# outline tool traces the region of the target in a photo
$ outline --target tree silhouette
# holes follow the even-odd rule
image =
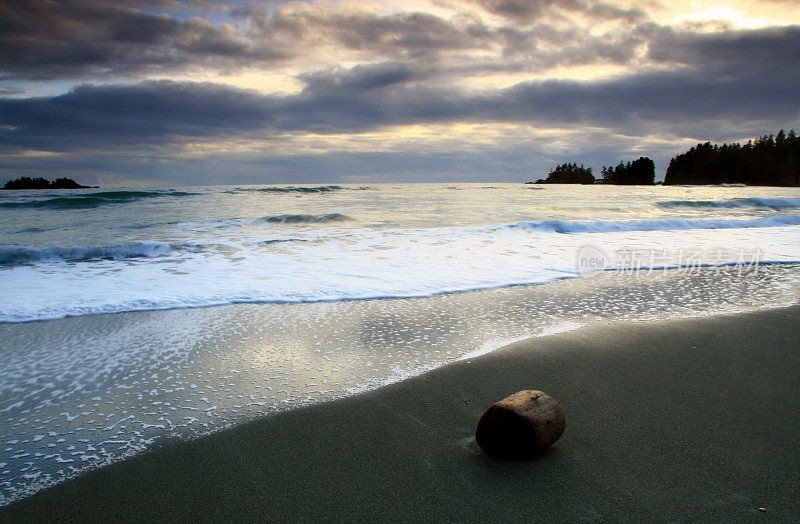
[[[639,159],[625,163],[621,162],[615,167],[602,166],[602,175],[603,183],[609,184],[626,185],[653,185],[655,180],[655,168],[653,160],[647,157],[640,157]]]
[[[592,173],[591,167],[585,168],[582,163],[579,167],[574,163],[564,163],[554,168],[548,175],[546,180],[539,179],[536,183],[583,184],[590,184],[594,183],[595,179]]]
[[[698,144],[685,153],[678,155],[672,159],[666,173],[665,184],[711,185],[729,183],[755,185],[794,186],[800,185],[800,139],[792,129],[787,134],[782,130],[776,135],[765,135],[743,145],[736,143],[719,145],[708,142]]]

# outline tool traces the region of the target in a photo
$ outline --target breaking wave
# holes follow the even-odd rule
[[[327,193],[339,191],[355,191],[374,190],[375,188],[366,186],[358,187],[346,187],[335,185],[326,185],[324,186],[316,186],[312,187],[304,186],[272,186],[268,187],[242,188],[238,187],[224,192],[231,194],[243,192],[283,193]]]
[[[693,208],[725,208],[729,209],[736,208],[788,209],[795,208],[800,208],[800,198],[734,198],[736,199],[716,200],[678,200],[657,202],[656,205],[663,208],[680,208],[684,207]]]
[[[593,222],[552,220],[542,221],[525,221],[499,227],[503,228],[508,227],[559,233],[597,233],[631,231],[685,230],[696,229],[722,229],[774,227],[800,225],[800,215],[780,215],[766,218],[746,220],[728,219],[695,220],[685,219],[659,219],[628,221],[591,221]]]
[[[9,267],[41,263],[78,262],[96,260],[117,260],[135,258],[150,258],[165,255],[173,251],[177,247],[166,243],[158,242],[133,242],[106,246],[54,246],[43,248],[34,248],[23,246],[0,246],[0,266]]]
[[[285,214],[262,217],[255,220],[258,222],[295,224],[302,223],[324,223],[351,220],[348,216],[338,213],[331,213],[329,214],[318,215],[304,214]]]
[[[192,196],[198,194],[178,191],[105,191],[84,194],[23,202],[8,202],[0,203],[0,207],[11,208],[48,209],[82,209],[95,208],[100,206],[133,202],[151,198]]]
[[[287,193],[322,193],[338,191],[346,188],[334,185],[328,185],[326,186],[309,187],[299,186],[267,187],[253,188],[236,188],[226,192],[230,193],[247,192]]]

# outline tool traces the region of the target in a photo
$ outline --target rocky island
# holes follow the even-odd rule
[[[99,186],[86,186],[79,184],[73,180],[68,178],[59,178],[53,181],[42,178],[21,177],[6,182],[2,189],[9,190],[34,189],[73,189],[96,188]]]

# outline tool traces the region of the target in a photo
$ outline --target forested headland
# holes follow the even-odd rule
[[[699,185],[732,184],[782,186],[800,186],[800,139],[792,129],[788,134],[782,130],[776,135],[766,135],[743,144],[736,143],[719,145],[708,142],[699,144],[688,151],[672,159],[666,173],[664,185],[684,184]]]
[[[698,144],[687,152],[679,154],[671,159],[664,181],[664,185],[704,185],[737,184],[768,186],[800,186],[800,139],[792,129],[787,133],[782,130],[776,134],[765,135],[744,144],[736,143],[718,145],[707,142]],[[574,163],[564,163],[551,170],[546,179],[540,179],[535,183],[589,184],[596,183],[619,185],[655,185],[655,166],[653,160],[647,157],[641,157],[636,160],[621,162],[615,166],[602,167],[601,178],[596,180],[592,174],[592,168]]]

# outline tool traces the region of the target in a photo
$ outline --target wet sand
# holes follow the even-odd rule
[[[672,321],[588,327],[568,333],[522,341],[481,357],[462,361],[378,390],[265,418],[190,442],[171,444],[60,484],[0,510],[0,520],[116,521],[123,520],[463,520],[467,521],[596,520],[799,520],[800,512],[800,305],[790,308],[737,315]],[[478,418],[488,405],[522,388],[543,389],[562,403],[567,419],[567,431],[548,453],[525,463],[484,456],[472,439]]]

